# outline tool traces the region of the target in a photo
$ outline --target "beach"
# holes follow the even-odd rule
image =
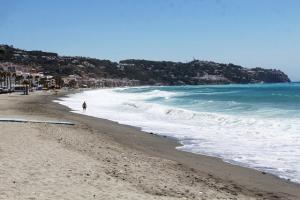
[[[137,128],[120,124],[106,120],[73,113],[67,108],[52,101],[69,93],[60,91],[57,95],[50,92],[34,92],[27,96],[16,94],[10,94],[0,95],[0,118],[13,118],[46,121],[72,122],[76,125],[41,123],[0,122],[0,199],[300,199],[300,186],[268,174],[223,162],[221,159],[179,151],[175,149],[179,144],[173,139],[142,132]]]

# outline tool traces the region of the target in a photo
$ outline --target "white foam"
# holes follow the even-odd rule
[[[71,108],[74,112],[111,120],[124,124],[140,127],[145,131],[177,138],[183,146],[177,148],[181,150],[202,154],[220,157],[226,161],[272,173],[295,182],[300,182],[300,120],[296,118],[294,119],[278,118],[262,118],[250,116],[247,117],[204,112],[197,112],[148,102],[147,99],[159,97],[167,99],[177,95],[178,93],[155,90],[150,92],[140,93],[115,92],[121,89],[101,89],[72,95],[66,98],[61,99],[60,103]],[[81,109],[81,105],[83,101],[87,102],[88,108],[84,114]]]

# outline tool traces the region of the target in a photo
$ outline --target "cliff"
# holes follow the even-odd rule
[[[191,85],[204,84],[216,84],[239,83],[269,83],[290,82],[289,77],[280,70],[270,69],[254,68],[250,69],[240,66],[232,64],[226,64],[204,61],[195,60],[187,63],[178,62],[162,61],[134,60],[135,59],[123,60],[118,63],[107,60],[102,60],[93,58],[83,57],[60,56],[55,53],[39,51],[27,51],[19,49],[6,45],[0,45],[0,63],[7,62],[30,68],[34,68],[48,75],[58,76],[77,75],[84,77],[97,78],[121,79],[125,78],[140,81],[141,84],[156,85],[183,85],[187,84]]]

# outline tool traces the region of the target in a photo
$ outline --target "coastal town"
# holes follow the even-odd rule
[[[24,66],[16,64],[9,62],[0,63],[0,93],[23,92],[27,95],[29,91],[46,90],[53,89],[70,88],[74,89],[81,88],[97,88],[112,87],[131,86],[135,86],[139,84],[139,81],[134,80],[122,79],[117,79],[103,78],[99,79],[93,78],[86,76],[80,76],[75,74],[64,76],[59,76],[47,75],[40,71],[34,68],[28,68],[28,66]]]
[[[115,87],[131,86],[152,85],[158,86],[179,85],[227,84],[269,83],[290,82],[289,78],[286,74],[279,70],[274,69],[252,68],[246,68],[238,65],[218,63],[210,61],[205,61],[195,60],[188,62],[156,61],[129,59],[116,62],[100,59],[76,56],[61,56],[56,53],[36,50],[32,51],[18,49],[11,45],[0,45],[0,92],[4,93],[16,91],[25,91],[44,90],[62,88],[92,88]]]
[[[300,56],[300,1],[249,0],[245,1],[231,0],[74,0],[0,0],[1,9],[0,18],[0,200],[300,200]]]

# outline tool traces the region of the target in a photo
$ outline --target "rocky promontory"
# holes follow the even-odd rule
[[[208,61],[195,60],[188,62],[155,61],[130,59],[117,62],[113,62],[109,60],[102,60],[94,58],[84,57],[61,56],[56,53],[37,51],[28,51],[19,49],[6,45],[0,45],[0,63],[9,63],[28,68],[34,68],[38,71],[40,71],[47,75],[57,76],[62,77],[72,75],[97,79],[121,79],[136,80],[142,85],[193,85],[206,84],[253,83],[273,83],[290,82],[289,78],[286,74],[279,70],[273,69],[253,68],[249,69],[235,64],[225,64]]]

